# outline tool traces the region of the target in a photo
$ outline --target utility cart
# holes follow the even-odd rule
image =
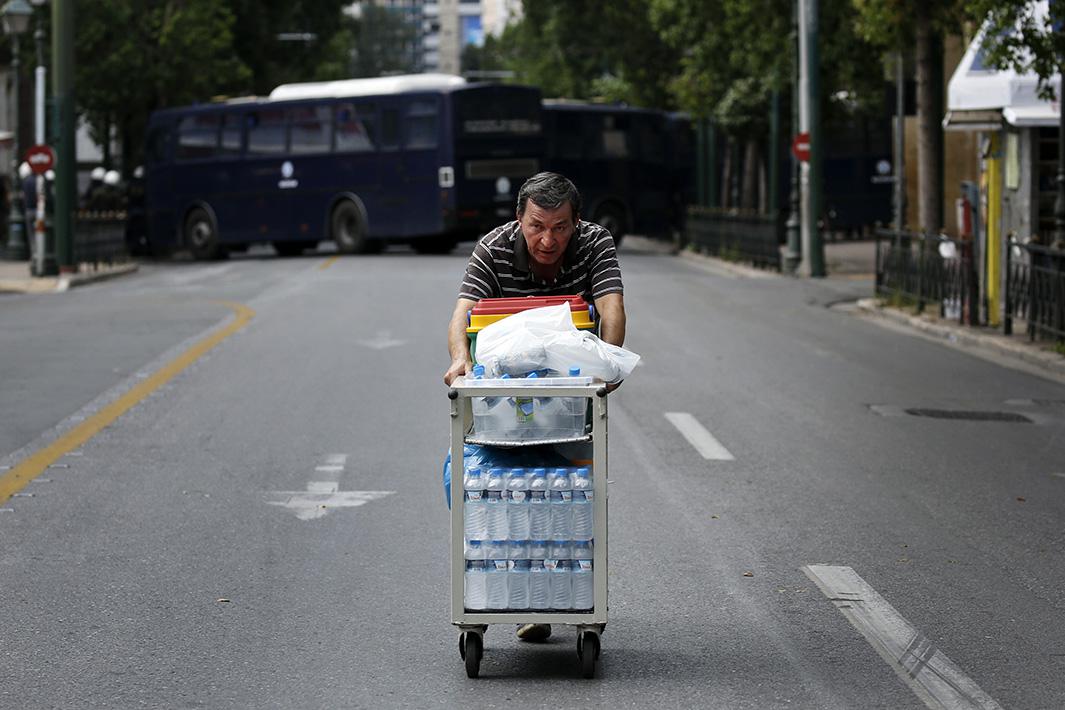
[[[608,618],[608,537],[607,386],[590,378],[499,379],[485,380],[470,376],[457,378],[448,392],[451,403],[451,623],[460,629],[459,650],[469,677],[478,677],[488,625],[505,624],[512,631],[518,625],[531,623],[576,626],[577,653],[583,677],[593,678],[600,651],[600,638]],[[487,446],[514,456],[536,456],[548,444],[564,454],[577,468],[554,468],[550,485],[564,487],[563,470],[573,489],[568,500],[564,490],[542,502],[534,483],[529,494],[524,487],[505,500],[515,510],[528,499],[532,517],[530,536],[536,537],[537,505],[558,506],[550,509],[552,526],[570,514],[570,541],[551,539],[549,555],[562,556],[555,548],[569,546],[569,577],[566,562],[549,557],[540,563],[537,541],[527,544],[516,538],[508,543],[517,555],[532,558],[507,561],[486,557],[480,541],[470,540],[468,525],[479,525],[474,505],[483,505],[491,516],[499,496],[493,497],[491,476],[499,473],[471,473],[469,477],[485,476],[485,497],[476,490],[467,504],[465,445]],[[539,468],[529,463],[528,474],[515,467],[511,478],[536,481],[552,464]],[[496,582],[503,579],[506,571],[507,601],[491,600]],[[537,601],[536,584],[551,582],[550,602]],[[523,597],[527,569],[533,592]],[[497,425],[501,421],[518,425],[502,431]],[[468,506],[475,521],[471,524],[466,513]],[[555,526],[549,537],[562,535]]]

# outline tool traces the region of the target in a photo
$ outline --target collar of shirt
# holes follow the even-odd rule
[[[528,246],[518,221],[514,241],[514,250],[513,267],[527,274],[531,281],[546,285],[552,285],[539,277],[530,269]],[[554,281],[558,280],[562,275],[568,272],[577,252],[578,244],[578,239],[583,223],[579,220],[562,257],[562,265]]]

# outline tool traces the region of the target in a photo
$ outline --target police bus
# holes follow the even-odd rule
[[[544,101],[545,168],[568,176],[581,190],[583,202],[582,215],[608,229],[619,243],[628,232],[650,236],[667,236],[682,226],[684,209],[691,196],[694,172],[690,122],[683,115],[626,106],[548,99]]]
[[[185,247],[197,258],[210,259],[251,244],[269,242],[282,254],[294,254],[329,239],[344,253],[365,253],[391,242],[406,242],[422,253],[445,253],[461,240],[473,238],[513,216],[517,187],[539,170],[543,146],[540,91],[531,87],[467,83],[459,77],[430,74],[282,85],[267,97],[161,110],[149,117],[145,164],[145,211],[150,245],[156,252]]]

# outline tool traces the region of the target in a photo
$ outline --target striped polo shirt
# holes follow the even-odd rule
[[[458,297],[478,300],[485,298],[536,295],[564,295],[579,294],[588,302],[610,293],[623,293],[623,286],[613,238],[607,230],[596,224],[580,220],[563,256],[562,265],[553,283],[546,282],[535,275],[529,265],[528,249],[518,221],[513,221],[496,228],[484,236],[477,244],[470,258]]]

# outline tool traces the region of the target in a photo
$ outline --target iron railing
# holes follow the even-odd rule
[[[937,305],[941,317],[976,326],[979,322],[979,288],[973,257],[972,243],[968,240],[955,240],[942,235],[879,229],[875,231],[876,243],[876,295],[903,297],[914,302],[919,313],[930,303]]]
[[[776,216],[754,213],[747,213],[693,206],[688,208],[684,234],[687,242],[706,253],[725,259],[748,262],[758,267],[781,270],[780,248],[783,235],[783,221]]]
[[[78,264],[90,264],[97,270],[102,262],[109,265],[119,262],[127,261],[129,257],[126,238],[127,218],[125,211],[78,211],[75,216],[74,240],[73,249],[74,262]]]
[[[1006,335],[1012,335],[1014,317],[1026,320],[1028,336],[1033,340],[1037,338],[1065,340],[1065,251],[1030,243],[1024,245],[1012,237],[1007,246],[1005,260],[1006,284],[1003,328]]]

